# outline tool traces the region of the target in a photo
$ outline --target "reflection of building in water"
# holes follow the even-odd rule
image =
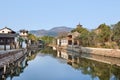
[[[79,56],[71,53],[69,53],[65,50],[63,51],[57,51],[57,57],[59,57],[65,59],[69,62],[75,63],[79,63]]]
[[[24,69],[24,67],[25,69],[28,64],[27,63],[27,59],[28,58],[24,57],[15,62],[7,65],[6,67],[0,69],[0,80],[6,80],[8,77],[12,80],[13,77],[15,76],[19,76],[21,72],[22,73]]]
[[[53,45],[53,50],[57,50],[58,49],[54,46]]]
[[[33,55],[37,56],[36,55],[36,52],[38,51],[34,50],[33,51],[29,51],[25,54],[27,55],[25,55],[19,59],[12,63],[8,64],[4,67],[0,68],[0,80],[5,80],[10,78],[10,80],[12,80],[13,77],[18,76],[19,76],[28,65],[28,63],[27,62],[35,57]]]
[[[63,58],[67,60],[68,59],[68,55],[66,51],[57,51],[57,57],[59,57]]]

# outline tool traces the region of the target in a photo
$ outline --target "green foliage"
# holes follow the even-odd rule
[[[49,44],[53,42],[54,38],[55,37],[48,36],[44,36],[39,39],[43,40],[46,44]]]
[[[86,47],[90,46],[95,47],[112,48],[120,48],[120,20],[119,22],[113,25],[112,26],[112,27],[109,26],[104,23],[105,24],[100,24],[97,29],[91,30],[93,31],[89,31],[85,28],[81,26],[83,25],[78,24],[80,25],[77,25],[77,27],[71,31],[72,33],[75,32],[79,32],[80,34],[81,35],[75,38],[75,39],[80,42],[78,43],[82,46],[88,46]],[[64,34],[62,37],[63,39]]]
[[[36,36],[32,34],[28,34],[28,39],[33,41],[37,41],[37,37]]]
[[[89,36],[90,32],[84,31],[86,32],[82,32],[79,37],[80,41],[82,46],[89,46],[90,41]]]
[[[47,47],[43,48],[40,52],[45,54],[49,54],[53,56],[54,57],[58,56],[57,55],[57,51],[53,50],[52,47],[45,46]]]
[[[103,43],[106,42],[110,40],[111,31],[110,27],[105,24],[101,24],[97,29],[101,31],[97,34],[97,38],[100,40],[98,41]]]
[[[112,35],[113,41],[117,42],[117,43],[120,47],[120,20],[118,23],[113,25],[112,28],[113,26],[112,32],[113,30],[113,37]]]
[[[76,39],[79,39],[80,45],[84,46],[88,46],[90,42],[89,36],[90,32],[85,28],[81,27],[83,26],[78,26],[78,27],[72,30],[71,32],[76,32],[76,31],[80,33],[80,36]]]
[[[19,47],[22,48],[22,44],[24,40],[22,37],[20,37],[16,40],[19,42]]]
[[[25,40],[21,37],[20,37],[17,39],[19,42],[23,42]]]
[[[72,30],[71,32],[76,32],[76,31],[80,33],[80,36],[75,39],[78,39],[81,46],[89,46],[96,47],[111,48],[115,48],[115,45],[111,43],[114,43],[115,41],[120,48],[120,22],[116,23],[118,24],[113,25],[112,30],[111,27],[105,24],[100,24],[97,29],[91,30],[93,31],[88,31],[87,29],[82,27],[83,26],[80,26]]]
[[[70,32],[76,32],[76,31],[80,33],[87,33],[89,31],[85,28],[81,27],[78,27],[74,29]]]

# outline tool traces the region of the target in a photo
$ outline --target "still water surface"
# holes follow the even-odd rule
[[[36,53],[32,52],[32,54],[31,54],[24,59],[22,63],[21,62],[22,67],[16,67],[12,73],[8,74],[6,80],[120,80],[120,67],[116,66],[114,66],[107,64],[95,61],[90,60],[85,58],[77,57],[76,60],[76,63],[74,59],[74,63],[71,58],[70,60],[67,59],[71,57],[66,54],[70,54],[65,52],[61,54],[59,53],[61,52],[53,51],[48,48],[49,49],[41,50],[41,51]]]

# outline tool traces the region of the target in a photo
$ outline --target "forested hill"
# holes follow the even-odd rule
[[[58,27],[55,27],[49,30],[43,30],[45,29],[37,30],[32,30],[29,32],[35,35],[40,37],[43,36],[53,36],[54,37],[58,35],[59,33],[64,32],[69,32],[74,28],[64,27],[66,26],[62,26]]]

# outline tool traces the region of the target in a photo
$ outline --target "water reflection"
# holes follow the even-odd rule
[[[44,56],[48,55],[52,56],[52,58],[57,59],[59,63],[65,64],[67,64],[62,66],[64,68],[63,66],[69,65],[70,66],[76,71],[80,72],[82,73],[77,73],[77,74],[71,71],[71,72],[65,66],[66,71],[69,71],[64,73],[72,73],[76,75],[77,79],[92,80],[120,80],[120,67],[115,65],[114,64],[119,64],[120,60],[119,62],[120,59],[111,58],[99,56],[87,54],[83,54],[75,53],[70,51],[62,50],[57,51],[52,49],[51,47],[47,47],[38,52],[36,50],[30,51],[28,51],[27,55],[26,55],[18,61],[8,66],[6,74],[3,74],[3,69],[0,70],[0,80],[11,80],[15,77],[20,77],[21,72],[22,73],[25,73],[25,68],[31,68],[27,66],[32,66],[27,62],[36,60],[38,62],[35,62],[34,66],[32,69],[34,69],[33,76],[36,71],[37,73],[42,75],[43,73],[40,72],[44,72],[46,75],[47,70],[53,69],[48,66],[51,66],[51,65],[56,67],[60,66],[61,67],[58,63],[52,62],[48,64],[47,65],[47,66],[42,66],[46,64],[44,63],[45,64],[42,63],[44,60],[53,61],[51,58],[47,57],[48,58],[44,58]],[[110,64],[99,62],[99,61],[104,60],[105,60],[105,58],[108,63],[110,63],[108,62],[113,63],[111,64]],[[55,68],[56,70],[52,72],[58,72],[61,70],[59,70],[56,68]],[[35,64],[39,62],[42,61],[41,64],[41,65],[39,64],[35,65]],[[37,60],[39,56],[41,57],[39,58],[41,59]],[[26,74],[29,74],[30,70],[29,72],[26,72]],[[37,74],[35,77],[39,77]],[[48,75],[44,76],[46,77],[50,76]],[[39,70],[38,69],[42,71],[37,71],[35,70]],[[59,79],[57,78],[55,78],[55,80]],[[93,57],[95,60],[92,60]],[[72,75],[69,75],[70,78]],[[62,80],[65,80],[63,77]],[[59,73],[55,73],[53,74],[57,74]],[[85,76],[83,79],[83,75]],[[33,80],[31,79],[29,78],[29,80]],[[57,77],[60,76],[59,74]],[[74,76],[73,79],[75,78],[76,79]],[[47,79],[50,80],[50,79],[51,78]],[[65,78],[68,79],[70,79],[69,78]],[[90,77],[87,76],[89,75]],[[51,79],[53,80],[52,77]],[[37,55],[37,59],[36,57]],[[96,59],[97,61],[95,61]],[[56,77],[55,75],[54,77]],[[38,80],[40,80],[39,78]],[[59,66],[56,66],[57,65]],[[36,67],[37,66],[39,67]]]
[[[120,80],[120,66],[116,66],[116,64],[120,64],[120,59],[114,58],[105,57],[101,56],[86,54],[80,54],[76,53],[63,50],[59,51],[58,50],[56,54],[55,51],[52,52],[52,49],[49,48],[50,50],[50,53],[54,53],[54,55],[57,55],[54,57],[58,56],[56,57],[61,58],[67,60],[67,64],[73,67],[74,69],[79,70],[85,75],[90,75],[92,79],[94,79],[96,80],[97,77],[99,80]],[[46,54],[49,53],[49,51],[47,48],[48,52],[47,53],[45,48],[45,53],[43,49],[43,51],[41,51]],[[103,62],[100,62],[101,61]],[[107,64],[108,63],[110,64]]]
[[[17,61],[13,63],[8,65],[6,69],[6,71],[4,74],[4,68],[1,68],[0,71],[0,80],[6,80],[8,78],[10,79],[8,80],[12,80],[14,76],[15,77],[19,77],[21,73],[23,73],[25,68],[28,66],[28,61],[33,60],[36,56],[36,55],[38,52],[34,50],[32,51],[29,50],[26,55],[25,55]]]

